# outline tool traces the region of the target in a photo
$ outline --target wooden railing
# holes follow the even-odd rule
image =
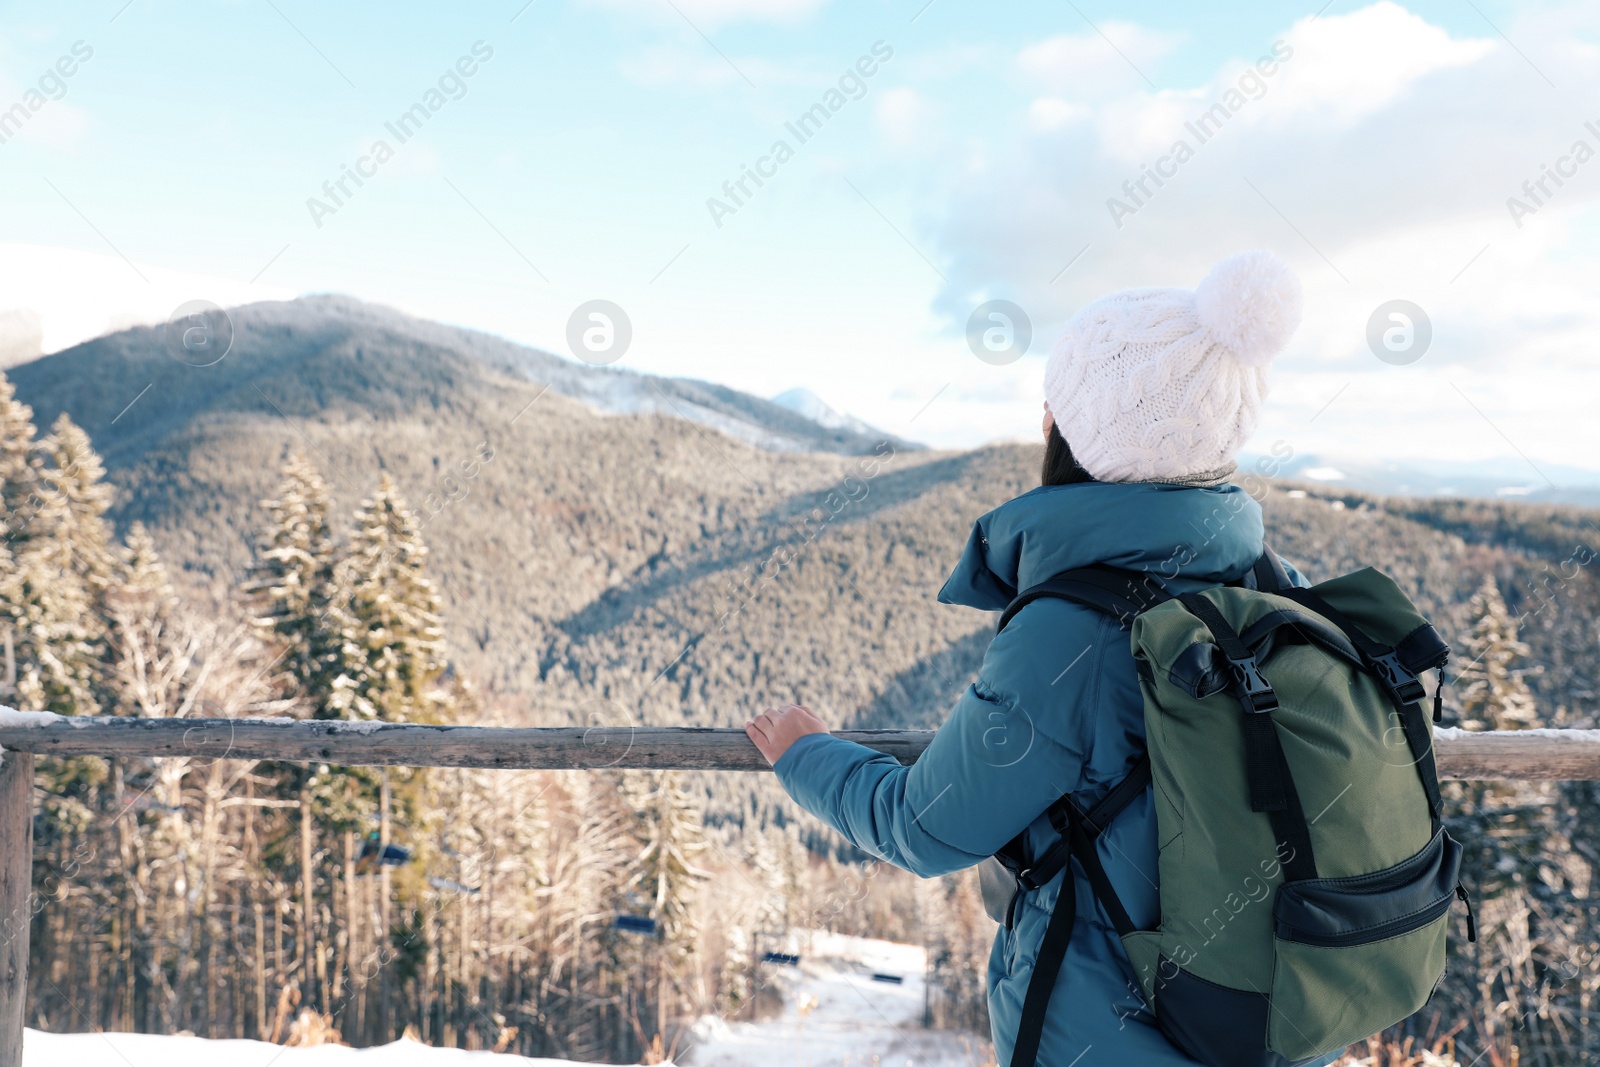
[[[518,728],[242,719],[68,718],[7,712],[0,725],[0,907],[0,1067],[21,1064],[30,917],[34,755],[276,760],[350,765],[390,765],[516,769],[684,769],[761,772],[770,769],[742,730],[725,728],[669,728],[616,725],[552,728]],[[1446,729],[1436,731],[1435,750],[1441,777],[1462,780],[1600,780],[1600,730],[1537,730],[1478,733]],[[837,733],[908,763],[916,761],[933,738],[933,731],[869,730]]]

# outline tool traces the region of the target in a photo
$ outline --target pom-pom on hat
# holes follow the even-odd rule
[[[1289,265],[1272,253],[1252,250],[1219,262],[1195,289],[1153,288],[1120,291],[1091,303],[1075,315],[1047,361],[1044,386],[1047,405],[1076,459],[1097,481],[1221,484],[1236,470],[1234,456],[1256,426],[1267,391],[1267,365],[1289,342],[1301,318],[1301,284]]]

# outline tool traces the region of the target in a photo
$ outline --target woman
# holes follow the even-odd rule
[[[1260,505],[1244,490],[1228,483],[1237,451],[1253,430],[1266,392],[1266,366],[1287,343],[1300,318],[1300,285],[1285,262],[1255,251],[1225,260],[1196,288],[1119,291],[1080,310],[1049,358],[1045,376],[1043,485],[981,517],[938,600],[998,613],[1019,591],[1066,570],[1098,563],[1157,573],[1178,593],[1241,579],[1264,550]],[[1127,632],[1110,617],[1066,601],[1046,597],[1028,604],[990,644],[980,671],[922,758],[913,767],[834,735],[810,709],[794,705],[765,711],[745,728],[793,799],[867,852],[927,878],[978,864],[1026,829],[1030,856],[1038,857],[1058,837],[1042,813],[1066,792],[1087,809],[1126,775],[1144,749],[1143,706]],[[1192,1064],[1162,1036],[1139,994],[1118,937],[1085,883],[1078,889],[1073,938],[1051,996],[1037,1062],[1044,1067]],[[1012,926],[997,933],[988,971],[989,1004],[998,1062],[1008,1064],[1038,948],[1064,877],[1082,877],[1076,866],[1018,901]],[[1112,884],[1140,930],[1158,925],[1157,828],[1149,791],[1119,815],[1097,845]]]

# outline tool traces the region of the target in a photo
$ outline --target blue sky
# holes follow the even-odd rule
[[[112,0],[100,4],[0,4],[0,110],[47,81],[47,100],[0,149],[0,312],[32,309],[43,321],[48,350],[125,322],[158,320],[184,299],[243,300],[336,290],[564,352],[567,316],[590,298],[612,299],[631,315],[635,339],[622,364],[650,372],[701,376],[767,395],[798,385],[891,431],[953,447],[1036,433],[1044,352],[1072,309],[1113,287],[1196,283],[1211,262],[1246,247],[1271,247],[1293,261],[1307,283],[1307,322],[1275,370],[1277,391],[1255,447],[1400,460],[1525,455],[1531,463],[1593,465],[1600,432],[1587,412],[1600,386],[1594,282],[1600,161],[1580,165],[1526,217],[1511,219],[1506,201],[1584,138],[1600,149],[1600,14],[1578,6],[1474,3],[1282,4],[859,2],[820,0],[540,0],[489,5],[319,5],[297,0],[204,4]],[[1292,54],[1150,202],[1117,225],[1106,205],[1277,42]],[[1028,355],[1000,368],[974,358],[963,335],[971,309],[996,296],[1021,304],[1037,331]],[[1382,364],[1366,346],[1367,319],[1380,304],[1403,297],[1425,308],[1434,329],[1430,351],[1407,367]],[[785,130],[875,47],[892,52],[805,144]],[[706,203],[784,139],[794,155],[719,224]],[[327,214],[307,206],[382,139],[394,152]],[[386,128],[445,77],[444,102],[404,144]],[[81,40],[94,54],[59,83],[45,74]]]

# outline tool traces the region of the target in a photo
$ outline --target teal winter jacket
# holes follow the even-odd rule
[[[989,645],[977,679],[963,693],[923,757],[912,766],[830,734],[804,736],[778,761],[775,772],[793,799],[868,853],[927,878],[978,864],[1026,828],[1032,856],[1055,840],[1044,810],[1066,792],[1087,808],[1127,773],[1144,747],[1143,706],[1127,632],[1113,619],[1069,602],[1045,597],[1027,605]],[[939,594],[939,601],[998,613],[1022,589],[1069,569],[1099,563],[1156,573],[1179,593],[1241,578],[1263,550],[1260,505],[1239,487],[1200,488],[1149,484],[1083,483],[1034,489],[978,519],[957,566]],[[1161,1067],[1194,1063],[1162,1037],[1139,994],[1119,940],[1085,882],[1079,886],[1073,938],[1051,999],[1038,1061],[1040,1067]],[[1008,1064],[1035,957],[1064,876],[1080,877],[1074,867],[1020,901],[1012,930],[999,928],[988,965],[988,1000],[998,1063]],[[1158,924],[1157,826],[1148,790],[1116,819],[1097,844],[1106,870],[1135,925],[1148,930]]]

